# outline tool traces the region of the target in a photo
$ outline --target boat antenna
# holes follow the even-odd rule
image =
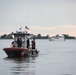
[[[28,10],[27,12],[27,26],[28,24]]]

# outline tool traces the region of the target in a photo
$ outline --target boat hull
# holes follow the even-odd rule
[[[21,48],[17,47],[19,48],[14,47],[12,48],[5,48],[3,49],[9,58],[10,57],[19,57],[32,56],[37,56],[39,52],[40,51],[29,49]],[[33,53],[33,54],[32,55],[32,53]]]
[[[22,52],[27,51],[27,49],[23,48],[18,48],[12,47],[14,48],[5,48],[3,49],[8,56],[9,57],[21,57],[22,56]]]

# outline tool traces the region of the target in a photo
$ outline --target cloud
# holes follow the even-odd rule
[[[31,26],[30,28],[31,30],[30,31],[35,34],[38,34],[39,33],[43,35],[48,35],[49,34],[51,36],[58,34],[62,35],[63,34],[67,34],[75,36],[74,35],[76,36],[76,25],[60,25],[58,26]]]

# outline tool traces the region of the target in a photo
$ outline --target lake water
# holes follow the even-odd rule
[[[36,57],[19,58],[7,58],[7,56],[3,50],[4,47],[9,47],[11,42],[14,40],[0,40],[0,74],[3,75],[76,75],[76,40],[71,40],[61,41],[57,41],[41,40],[36,40],[36,46],[39,51],[40,49],[40,52],[38,56]]]

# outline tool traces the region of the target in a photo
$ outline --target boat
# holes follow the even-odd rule
[[[49,37],[49,41],[65,41],[65,37],[63,36],[52,36],[54,37]]]
[[[37,49],[27,48],[26,47],[27,43],[26,42],[29,37],[33,35],[34,34],[32,34],[25,32],[19,31],[17,31],[14,33],[11,34],[14,35],[14,45],[16,46],[4,48],[3,49],[9,58],[10,57],[21,57],[30,56],[37,56],[39,52]],[[22,46],[20,47],[17,46],[17,38],[20,37],[21,37],[22,41]],[[32,55],[32,52],[34,52],[34,54]]]

